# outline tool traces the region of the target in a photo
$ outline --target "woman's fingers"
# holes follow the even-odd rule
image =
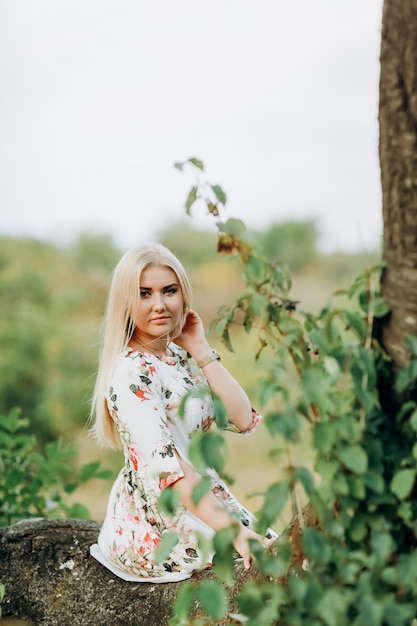
[[[257,539],[262,544],[265,549],[269,549],[274,542],[279,538],[277,537],[267,538],[263,538],[256,533],[246,528],[243,528],[236,539],[234,545],[235,548],[242,558],[244,567],[248,570],[251,564],[251,557],[249,541],[251,539]]]
[[[274,543],[277,541],[278,537],[278,536],[270,538],[265,538],[263,542],[263,546],[267,549]]]

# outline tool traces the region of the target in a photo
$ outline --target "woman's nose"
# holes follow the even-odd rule
[[[165,303],[163,298],[162,295],[155,294],[153,302],[153,306],[154,310],[159,311],[164,310],[165,308]]]

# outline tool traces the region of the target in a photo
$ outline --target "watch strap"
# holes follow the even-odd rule
[[[207,355],[197,362],[198,367],[201,369],[210,363],[216,360],[220,360],[220,354],[215,350],[213,348],[211,353]]]

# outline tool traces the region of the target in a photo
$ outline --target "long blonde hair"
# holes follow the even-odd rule
[[[142,243],[124,254],[115,268],[112,277],[104,319],[98,370],[91,406],[90,418],[93,423],[90,431],[100,445],[115,448],[120,447],[114,422],[109,413],[106,398],[108,385],[118,356],[127,346],[135,329],[134,321],[140,298],[140,281],[141,273],[150,266],[164,266],[170,268],[176,275],[180,285],[184,303],[183,314],[170,335],[171,340],[180,334],[188,311],[191,306],[192,292],[190,282],[183,266],[173,253],[159,243]]]

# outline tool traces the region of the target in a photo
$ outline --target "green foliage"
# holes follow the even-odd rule
[[[92,479],[110,479],[112,473],[101,469],[99,463],[95,462],[84,465],[77,474],[74,470],[73,461],[75,450],[69,446],[64,447],[61,440],[48,443],[45,447],[44,452],[40,452],[35,437],[26,433],[28,420],[22,417],[19,409],[13,409],[6,415],[0,413],[0,526],[6,526],[27,517],[55,517],[62,516],[89,519],[89,513],[85,506],[77,503],[68,505],[66,496],[73,493],[79,486]]]
[[[203,609],[215,619],[220,619],[224,617],[226,613],[228,605],[228,598],[225,589],[218,583],[212,580],[203,581],[199,586],[198,591],[198,599]]]
[[[158,240],[169,249],[173,251],[175,255],[185,263],[191,272],[197,270],[203,263],[213,261],[216,257],[215,247],[216,243],[216,234],[196,229],[188,222],[182,221],[170,225],[168,229],[163,230],[159,233]]]
[[[281,259],[285,259],[291,271],[294,272],[298,271],[313,261],[318,257],[318,251],[317,242],[318,238],[317,227],[314,221],[310,220],[304,221],[290,221],[272,224],[266,231],[250,233],[250,239],[255,245],[261,249],[270,263],[276,263]]]
[[[410,363],[396,376],[379,341],[381,321],[389,311],[379,292],[380,265],[366,269],[347,289],[337,292],[329,304],[317,314],[299,312],[291,294],[291,279],[280,257],[269,258],[249,242],[241,239],[244,229],[238,221],[222,222],[220,212],[227,196],[211,198],[209,185],[201,181],[202,163],[195,189],[195,200],[188,205],[189,212],[197,200],[204,200],[219,229],[218,251],[229,254],[239,268],[245,290],[232,305],[222,308],[212,328],[232,351],[231,326],[240,325],[258,340],[255,358],[261,374],[259,385],[261,400],[270,408],[264,421],[272,439],[279,438],[289,457],[287,466],[265,491],[263,505],[258,514],[258,530],[263,533],[276,519],[289,501],[300,525],[299,542],[295,530],[282,535],[271,553],[255,542],[251,549],[259,574],[246,582],[237,597],[237,613],[229,613],[230,623],[244,623],[250,626],[302,626],[409,626],[416,615],[417,581],[417,338],[409,337]],[[224,616],[225,607],[218,584],[231,584],[233,572],[232,529],[225,529],[214,538],[216,581],[203,591],[189,587],[177,601],[174,609],[181,619],[171,624],[196,624],[202,621],[186,621],[194,598],[199,598],[209,624]],[[195,462],[205,463],[226,456],[220,433],[198,433]],[[303,428],[310,429],[315,453],[314,472],[295,461],[295,449]],[[297,390],[287,390],[281,379],[290,366],[297,372],[299,383]],[[307,523],[300,505],[302,493],[317,518],[314,524]],[[218,593],[220,610],[213,606]]]
[[[104,308],[111,268],[119,254],[107,238],[82,236],[66,248],[59,248],[51,244],[27,239],[18,240],[6,237],[0,238],[0,293],[2,297],[0,320],[0,339],[2,347],[0,358],[0,412],[6,413],[17,405],[30,420],[31,427],[41,442],[52,440],[61,435],[70,435],[85,424],[89,409],[88,404],[94,382],[92,374],[96,369],[97,357],[97,335]]]

